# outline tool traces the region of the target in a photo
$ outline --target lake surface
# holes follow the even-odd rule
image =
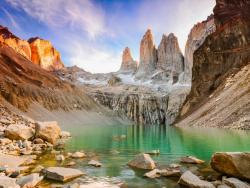
[[[134,156],[139,153],[159,149],[161,154],[159,155],[151,157],[160,165],[166,165],[172,163],[178,163],[181,156],[192,155],[197,157],[206,161],[207,162],[198,168],[207,168],[212,154],[219,151],[250,151],[250,132],[244,131],[227,130],[219,129],[182,128],[159,126],[133,126],[135,125],[89,126],[85,125],[79,126],[73,126],[63,127],[64,130],[70,131],[73,137],[67,141],[65,152],[72,152],[82,150],[87,153],[93,154],[104,166],[100,168],[96,168],[87,166],[88,159],[83,159],[77,160],[77,165],[73,168],[79,168],[88,174],[88,176],[95,177],[101,179],[104,177],[109,177],[111,181],[123,181],[130,187],[144,187],[148,188],[153,187],[178,187],[177,182],[178,179],[172,179],[162,178],[154,180],[150,180],[143,177],[144,171],[133,170],[126,165],[129,160],[133,159]],[[44,160],[44,165],[58,165],[47,156],[47,160]],[[126,139],[119,139],[117,138],[122,135],[126,135]]]

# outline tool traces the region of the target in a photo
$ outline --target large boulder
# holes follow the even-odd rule
[[[32,174],[18,178],[17,180],[17,184],[21,186],[22,188],[26,188],[35,187],[38,183],[42,181],[43,177],[44,176],[40,176],[38,173],[34,173]]]
[[[60,127],[59,127],[57,122],[55,121],[51,121],[53,122],[37,122],[36,125],[36,137],[39,138],[40,138],[53,144],[55,144],[60,135],[61,131]]]
[[[33,137],[34,135],[34,130],[30,127],[20,124],[21,125],[17,124],[13,124],[9,125],[5,130],[4,133],[5,137],[6,137],[12,140],[27,140]]]
[[[65,182],[70,180],[81,176],[85,174],[81,171],[77,169],[68,168],[60,167],[49,167],[43,171],[45,175],[46,178],[58,181]]]
[[[186,171],[180,178],[178,182],[178,184],[182,185],[189,188],[215,188],[215,187],[212,183],[199,179],[199,177],[198,177],[191,172],[190,171]]]
[[[233,188],[249,188],[250,186],[250,185],[244,182],[243,182],[236,178],[226,178],[225,180],[224,178],[224,183],[229,186]]]
[[[144,153],[137,155],[134,159],[128,162],[128,165],[132,167],[141,169],[150,170],[154,169],[156,167],[155,163],[152,158],[147,154],[142,154]]]
[[[229,175],[230,176],[237,177],[243,179],[250,180],[250,153],[236,152],[219,152],[221,153],[216,153],[212,156],[211,163],[211,167],[215,170],[223,174]]]

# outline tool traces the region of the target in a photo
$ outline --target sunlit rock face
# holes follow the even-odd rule
[[[196,50],[203,44],[208,35],[209,35],[215,31],[214,17],[215,16],[211,15],[204,21],[196,24],[191,30],[190,34],[189,34],[185,49],[185,59],[184,61],[185,67],[184,82],[189,83],[191,83],[192,74],[193,60],[193,55]]]
[[[134,73],[137,69],[137,62],[133,59],[129,48],[127,47],[126,47],[123,52],[122,59],[122,63],[119,71],[122,72],[126,73],[126,72],[130,73]]]
[[[29,40],[31,51],[31,59],[33,63],[38,65],[42,68],[49,71],[56,70],[63,68],[64,66],[61,60],[60,54],[52,45],[50,41],[45,40],[38,38],[31,38]]]
[[[31,58],[31,52],[30,47],[28,42],[17,37],[8,30],[9,29],[0,25],[0,43],[3,43],[14,49],[15,51],[24,56],[28,59],[30,60]]]
[[[194,57],[192,73],[192,88],[185,105],[182,110],[182,115],[192,111],[197,106],[207,99],[207,97],[211,95],[231,74],[234,74],[244,66],[248,65],[250,61],[250,54],[249,50],[250,42],[250,1],[244,0],[217,0],[214,10],[214,20],[216,27],[216,31],[207,37],[205,41],[198,50],[196,50],[193,56]]]
[[[184,71],[184,58],[179,47],[177,36],[176,38],[172,32],[171,34],[167,35],[169,36],[163,35],[163,36],[157,51],[158,59],[156,68],[159,69],[166,71],[169,73],[170,77],[176,77],[178,78],[180,74]]]
[[[152,33],[150,29],[149,28],[143,37],[142,41],[141,39],[140,50],[140,61],[137,73],[136,72],[136,77],[139,78],[145,77],[147,75],[151,73],[156,69],[157,55],[157,51],[155,47]]]

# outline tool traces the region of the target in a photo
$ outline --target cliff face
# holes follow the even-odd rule
[[[31,61],[35,64],[39,65],[42,68],[46,70],[52,71],[55,70],[62,69],[64,66],[61,60],[60,54],[52,45],[50,41],[45,40],[37,38],[31,38],[29,40],[31,51]]]
[[[132,57],[130,50],[128,47],[126,47],[123,52],[122,59],[122,63],[119,71],[122,72],[135,73],[137,69],[137,62],[135,61],[134,60]]]
[[[216,30],[213,34],[209,35],[203,44],[194,54],[194,60],[192,72],[193,76],[192,87],[191,91],[183,108],[181,114],[182,116],[190,114],[192,117],[192,112],[199,111],[206,105],[207,105],[213,100],[215,95],[223,94],[225,87],[226,80],[239,72],[242,72],[242,67],[249,65],[250,61],[250,4],[248,0],[217,0],[216,6],[214,9],[214,17],[216,26]],[[239,98],[235,97],[235,101],[231,101],[230,105],[224,107],[223,111],[225,114],[220,117],[220,122],[216,122],[219,123],[223,122],[227,117],[234,121],[232,117],[236,117],[232,115],[243,110],[243,106],[249,103],[249,100],[242,103],[241,109],[235,106]],[[232,93],[227,94],[232,97],[237,93],[239,93],[239,86],[234,90],[230,90]],[[246,85],[246,89],[249,84],[247,77],[246,77],[245,82],[243,79],[241,85]],[[212,112],[212,109],[206,109],[206,112],[200,116],[206,116]],[[247,95],[246,91],[243,95]],[[246,75],[242,74],[245,78]],[[195,109],[199,108],[199,110]]]
[[[184,62],[185,66],[185,70],[184,81],[190,83],[191,83],[192,73],[193,61],[193,57],[194,53],[204,42],[208,35],[209,35],[216,31],[215,30],[214,17],[215,16],[211,15],[204,21],[195,25],[191,30],[190,34],[189,34],[185,49],[185,58]]]
[[[26,58],[35,64],[46,70],[51,71],[61,69],[65,66],[64,65],[61,60],[60,54],[53,46],[49,41],[37,38],[31,38],[29,41],[23,40],[19,38],[10,32],[7,28],[0,25],[0,43],[7,45]]]
[[[138,70],[136,74],[136,77],[140,78],[152,73],[156,68],[157,58],[157,51],[154,44],[153,36],[151,30],[147,30],[147,31],[143,37],[142,41],[141,39],[140,50],[140,60]]]
[[[24,40],[22,40],[16,36],[11,33],[8,29],[9,28],[4,27],[0,25],[0,43],[6,44],[7,45],[11,47],[17,52],[25,57],[30,60],[31,58],[31,52],[30,47],[28,42]]]
[[[157,64],[157,69],[163,70],[168,72],[170,78],[171,77],[172,78],[177,77],[177,80],[179,76],[184,70],[184,58],[179,47],[177,36],[176,38],[172,33],[167,36],[163,34],[162,39],[159,45],[157,52],[158,59]]]

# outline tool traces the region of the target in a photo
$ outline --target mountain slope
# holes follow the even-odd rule
[[[50,73],[33,64],[26,58],[18,53],[7,45],[0,44],[0,95],[6,100],[13,105],[24,111],[28,109],[29,105],[34,102],[39,103],[48,109],[52,110],[57,109],[69,110],[74,109],[89,109],[97,107],[96,103],[92,100],[79,89],[72,85],[66,82],[61,80],[57,77]]]

